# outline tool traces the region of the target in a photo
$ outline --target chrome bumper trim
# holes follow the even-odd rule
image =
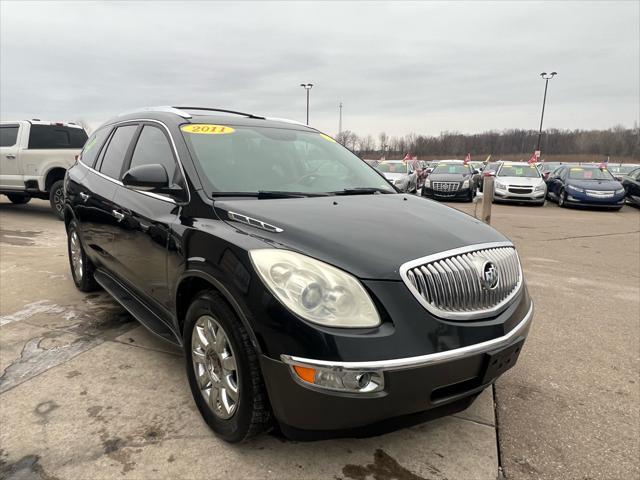
[[[534,308],[532,301],[530,307],[525,316],[516,326],[504,336],[483,342],[455,349],[420,356],[397,359],[373,361],[347,362],[339,362],[311,359],[281,354],[281,359],[285,364],[327,368],[337,370],[378,370],[387,371],[417,368],[441,363],[487,352],[507,345],[524,332],[529,326],[533,316]]]

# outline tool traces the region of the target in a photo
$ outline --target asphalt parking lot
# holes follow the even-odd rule
[[[244,444],[231,446],[217,439],[201,420],[189,392],[180,351],[151,336],[105,293],[86,295],[75,290],[69,273],[63,224],[54,219],[46,202],[36,201],[17,207],[0,199],[0,478],[56,480],[80,478],[277,478],[409,480],[471,479],[592,478],[638,478],[640,472],[636,456],[640,446],[640,211],[626,205],[619,213],[562,209],[553,204],[540,207],[495,205],[491,222],[517,245],[536,310],[533,327],[519,363],[496,383],[495,392],[488,388],[466,412],[373,438],[296,442],[268,434]],[[473,212],[474,204],[451,204],[464,211]]]

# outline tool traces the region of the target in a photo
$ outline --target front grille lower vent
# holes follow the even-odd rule
[[[426,309],[437,316],[451,319],[468,320],[490,316],[498,311],[516,295],[522,284],[522,272],[517,253],[513,245],[507,242],[474,245],[437,254],[405,263],[400,269],[401,276],[411,292]],[[497,271],[497,282],[492,282],[493,276]]]

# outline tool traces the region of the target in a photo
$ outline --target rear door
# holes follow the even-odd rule
[[[149,122],[143,124],[136,141],[127,169],[150,164],[160,164],[164,166],[171,184],[182,187],[175,195],[152,193],[125,187],[119,188],[115,199],[116,207],[124,218],[119,222],[115,248],[119,262],[117,267],[119,276],[147,302],[170,311],[173,302],[168,288],[167,267],[168,244],[172,225],[178,217],[179,211],[180,191],[186,200],[186,187],[167,131],[160,125]]]
[[[80,225],[83,242],[91,259],[97,265],[101,266],[114,273],[118,263],[115,253],[115,237],[118,232],[121,219],[117,214],[117,209],[114,200],[116,193],[121,187],[120,181],[122,170],[130,157],[132,146],[132,141],[139,127],[137,123],[119,125],[112,132],[106,144],[92,167],[82,164],[88,170],[82,181],[78,197],[75,201],[75,209]]]
[[[20,123],[8,123],[0,125],[0,188],[5,189],[24,189],[24,184],[21,170],[19,166]]]

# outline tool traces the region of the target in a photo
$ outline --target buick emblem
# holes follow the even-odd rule
[[[492,290],[496,288],[498,284],[499,280],[499,272],[496,266],[491,261],[487,261],[482,265],[481,272],[481,283],[484,288],[488,290]]]

